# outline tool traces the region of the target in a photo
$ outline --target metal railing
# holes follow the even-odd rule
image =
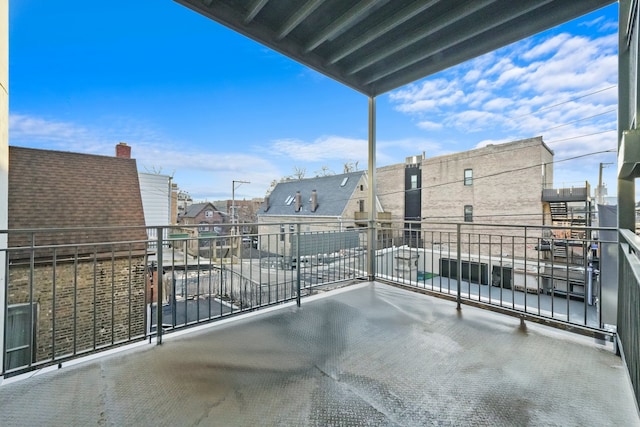
[[[346,228],[339,222],[315,223],[260,223],[260,234],[231,236],[200,232],[198,227],[157,227],[153,230],[116,228],[41,230],[13,230],[9,232],[10,247],[6,251],[4,376],[55,364],[122,344],[145,340],[162,342],[162,333],[290,301],[296,301],[321,289],[370,278],[367,235],[375,237],[374,278],[451,299],[461,304],[472,304],[513,315],[532,318],[594,335],[612,337],[614,333],[604,325],[601,295],[600,252],[619,243],[601,239],[601,233],[612,229],[551,227],[466,223],[408,222],[404,221],[376,227],[373,234],[368,228]],[[630,314],[621,317],[624,327],[633,330],[628,337],[620,337],[623,347],[637,349],[638,314],[629,308]],[[630,304],[638,300],[637,286],[627,299]],[[637,352],[629,356],[637,376]],[[122,240],[123,235],[136,236],[130,240]],[[71,235],[78,243],[69,243]]]
[[[295,301],[319,288],[336,286],[365,277],[366,256],[362,247],[366,246],[366,229],[342,230],[340,223],[315,224],[314,232],[298,223],[276,224],[277,232],[257,235],[220,236],[198,231],[198,227],[110,228],[92,228],[0,231],[8,234],[9,246],[6,251],[4,356],[3,377],[64,362],[68,360],[132,342],[156,339],[159,344],[165,332],[289,301]]]
[[[409,224],[403,223],[377,233],[384,233],[386,238],[378,242],[376,278],[431,293],[449,297],[459,303],[470,303],[494,310],[529,318],[597,336],[613,338],[613,332],[603,321],[603,310],[610,309],[601,305],[601,287],[600,260],[599,254],[606,248],[617,246],[617,241],[605,241],[599,236],[614,229],[588,227],[570,228],[565,227],[466,223],[441,223],[425,222]]]
[[[636,399],[640,404],[640,238],[630,230],[620,230],[620,268],[619,272],[620,278],[619,282],[617,335],[623,356],[626,363]]]

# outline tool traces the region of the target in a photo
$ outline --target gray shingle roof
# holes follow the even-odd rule
[[[347,204],[351,198],[365,171],[359,171],[350,173],[299,180],[278,183],[269,196],[268,201],[269,206],[266,210],[267,202],[262,204],[258,212],[258,216],[301,216],[336,217],[342,215]],[[311,194],[314,189],[317,194],[317,207],[315,212],[311,212]],[[301,193],[302,209],[297,213],[295,198],[298,191]]]
[[[205,202],[201,203],[195,203],[188,206],[185,212],[180,217],[187,218],[192,218],[196,217],[199,213],[207,207],[211,207],[213,211],[219,211],[215,207],[212,202]]]

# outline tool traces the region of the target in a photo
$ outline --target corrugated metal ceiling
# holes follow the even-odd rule
[[[612,0],[342,0],[174,0],[200,13],[368,96],[378,95],[563,23],[615,2]]]

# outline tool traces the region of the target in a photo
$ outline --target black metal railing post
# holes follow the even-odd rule
[[[457,237],[456,241],[457,249],[457,267],[456,265],[457,273],[457,294],[456,298],[457,304],[457,310],[461,310],[461,288],[462,272],[461,241],[461,224],[459,223],[456,225],[457,229]]]
[[[162,341],[163,309],[162,299],[163,297],[163,288],[164,284],[163,282],[164,278],[162,273],[163,269],[163,243],[162,239],[163,235],[163,228],[158,226],[157,231],[157,282],[157,299],[156,310],[157,308],[156,323],[157,345],[161,345]]]
[[[302,267],[302,262],[300,254],[301,223],[300,225],[299,221],[296,225],[296,232],[297,236],[296,241],[296,260],[297,258],[296,267],[296,290],[297,288],[296,303],[299,308],[301,304],[301,282],[300,271]]]

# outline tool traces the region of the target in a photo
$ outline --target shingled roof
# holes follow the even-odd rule
[[[201,203],[195,203],[188,206],[186,210],[180,217],[183,218],[194,218],[204,210],[205,208],[210,207],[213,211],[218,212],[218,210],[213,203],[209,202],[203,202]]]
[[[304,216],[337,217],[342,215],[357,186],[365,172],[360,171],[350,173],[282,182],[277,184],[269,196],[262,205],[258,212],[258,216]],[[317,193],[317,208],[313,212],[310,201],[313,190]],[[295,198],[298,191],[302,201],[300,211],[296,211]]]
[[[37,245],[52,245],[139,240],[146,240],[145,223],[135,159],[16,147],[12,146],[9,150],[9,173],[8,222],[10,230],[23,229],[138,226],[138,228],[94,231],[38,232],[35,237]],[[28,243],[28,235],[9,233],[9,247],[23,246]],[[86,252],[107,251],[106,247],[90,247]],[[121,245],[120,250],[128,250],[129,245]]]

